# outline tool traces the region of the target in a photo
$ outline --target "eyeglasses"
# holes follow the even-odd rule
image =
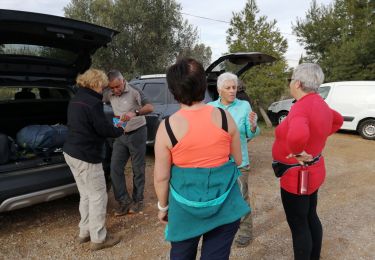
[[[290,84],[292,80],[296,80],[293,78],[288,78],[287,80],[288,84]]]

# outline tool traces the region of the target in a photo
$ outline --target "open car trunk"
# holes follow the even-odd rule
[[[65,87],[55,88],[29,86],[17,87],[6,87],[2,86],[1,90],[0,111],[0,133],[8,136],[15,141],[16,152],[12,159],[7,162],[0,165],[0,204],[0,212],[5,210],[1,208],[7,208],[7,203],[3,203],[7,199],[22,195],[62,186],[71,185],[73,189],[65,189],[60,196],[65,196],[67,192],[73,192],[75,188],[74,179],[68,167],[65,162],[62,152],[62,147],[55,147],[57,149],[41,151],[32,151],[28,149],[24,149],[21,145],[17,144],[17,134],[22,128],[32,125],[52,125],[59,124],[66,125],[67,119],[67,108],[70,98],[74,95],[70,89]],[[9,202],[9,204],[12,209],[23,206]]]
[[[36,13],[11,10],[0,9],[0,141],[1,154],[0,161],[0,212],[7,211],[66,196],[77,191],[76,185],[72,174],[64,159],[62,151],[66,130],[68,104],[73,94],[72,87],[78,74],[82,73],[91,67],[91,56],[100,48],[106,46],[118,32],[108,28],[68,18]],[[13,146],[9,137],[19,144],[17,149],[7,149]],[[47,134],[50,138],[49,145],[39,142],[40,138],[44,141]],[[27,143],[31,149],[25,149]],[[13,156],[4,156],[5,152]],[[25,130],[19,135],[21,129]],[[53,138],[58,137],[58,141]]]
[[[254,66],[262,64],[270,64],[276,60],[276,58],[270,55],[259,52],[240,52],[236,53],[230,53],[222,56],[212,63],[205,71],[207,79],[208,92],[212,99],[215,100],[218,98],[217,85],[217,79],[223,72],[229,71],[235,74],[240,78],[243,74]]]
[[[0,133],[4,134],[12,138],[16,142],[17,153],[13,161],[8,162],[15,164],[14,167],[22,168],[22,162],[30,159],[43,158],[46,163],[51,162],[50,157],[57,153],[61,156],[61,149],[54,149],[54,151],[32,151],[23,149],[17,137],[17,133],[24,127],[32,125],[55,125],[57,124],[66,125],[67,119],[67,109],[70,98],[73,96],[73,92],[68,88],[64,87],[57,88],[22,86],[24,87],[10,87],[2,87],[0,91],[2,92],[0,103],[0,116],[1,120],[0,127]],[[0,165],[0,172],[3,167],[3,165]]]

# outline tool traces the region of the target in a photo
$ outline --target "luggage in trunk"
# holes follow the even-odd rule
[[[15,143],[12,138],[4,134],[0,133],[0,165],[3,164],[8,163],[8,162],[16,159],[16,147]]]
[[[58,148],[62,148],[66,138],[68,131],[67,126],[58,124],[56,125],[30,125],[23,128],[17,133],[17,141],[18,145],[24,149],[37,153],[48,151]]]

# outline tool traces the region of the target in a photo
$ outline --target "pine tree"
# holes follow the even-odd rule
[[[267,106],[272,102],[279,99],[285,91],[287,87],[286,78],[287,65],[284,56],[287,49],[287,41],[282,36],[279,30],[276,26],[276,20],[268,21],[267,16],[259,16],[259,10],[256,4],[255,0],[248,0],[243,10],[237,13],[234,13],[230,23],[230,27],[227,32],[227,37],[226,41],[229,47],[229,52],[260,52],[274,56],[278,60],[272,64],[266,64],[253,67],[244,75],[243,79],[245,83],[246,90],[254,104],[251,105],[257,105],[261,108]]]
[[[306,14],[305,19],[298,19],[293,29],[296,34],[300,43],[304,44],[308,55],[306,58],[320,64],[325,72],[326,81],[365,80],[375,80],[375,0],[335,0],[332,5],[322,5],[318,6],[314,0]]]

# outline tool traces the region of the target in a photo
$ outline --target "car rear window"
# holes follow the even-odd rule
[[[77,59],[77,54],[69,51],[51,47],[34,45],[20,44],[4,44],[0,46],[0,55],[30,56],[62,61],[68,64],[72,63]]]
[[[1,86],[0,91],[0,101],[19,100],[68,100],[72,97],[73,93],[67,89],[63,88],[57,88],[35,87],[7,87]]]

